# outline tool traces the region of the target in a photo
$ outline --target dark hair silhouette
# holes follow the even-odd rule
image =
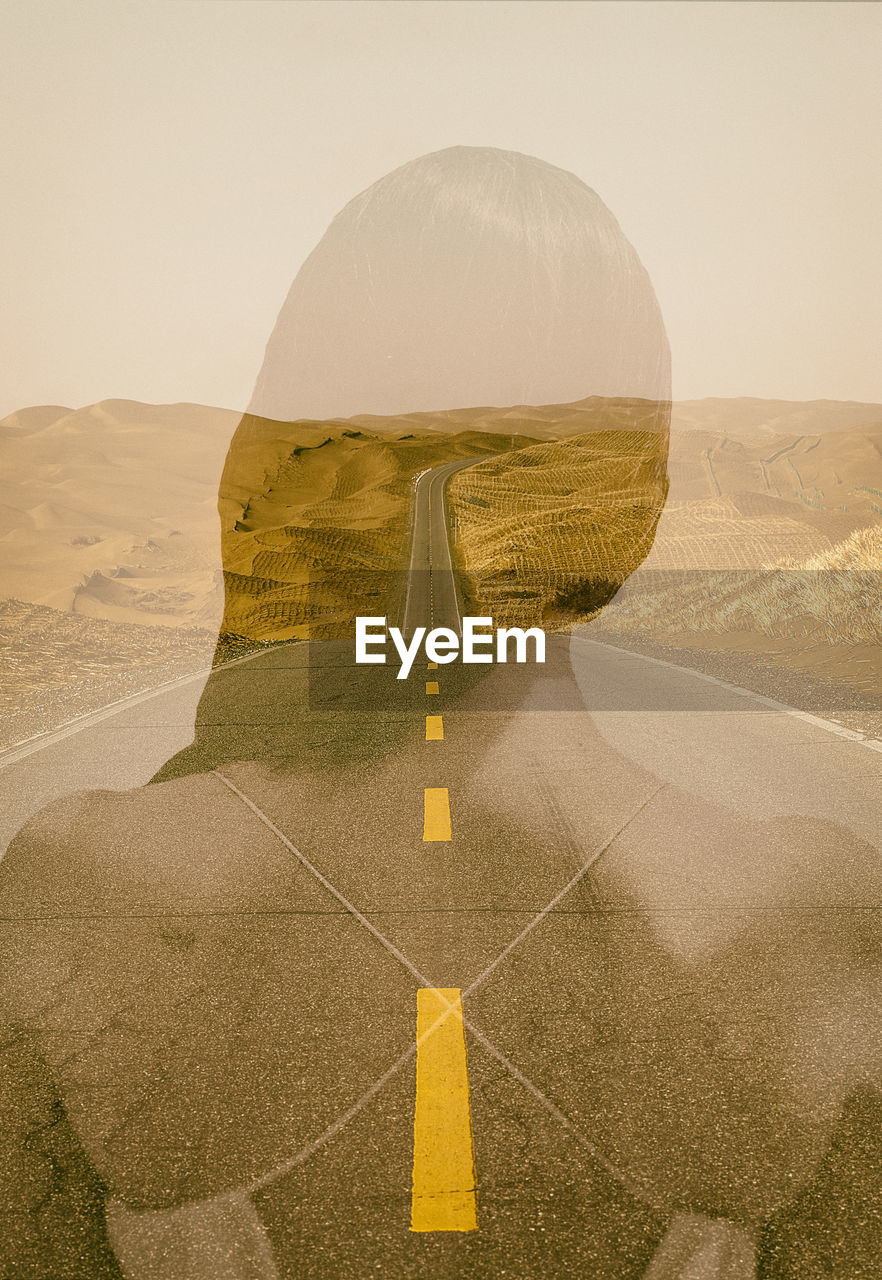
[[[578,177],[534,157],[493,148],[457,146],[412,160],[379,180],[343,208],[297,274],[270,338],[250,409],[257,416],[279,420],[344,417],[362,413],[393,414],[478,405],[553,404],[594,395],[669,400],[671,356],[650,278],[606,205]]]

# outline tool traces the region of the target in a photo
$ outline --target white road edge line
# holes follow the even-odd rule
[[[636,659],[686,674],[715,685],[729,692],[752,699],[771,709],[801,720],[811,725],[878,752],[882,752],[882,740],[870,734],[863,734],[832,721],[824,719],[701,671],[584,636],[571,633],[571,639],[630,656]]]
[[[159,685],[118,699],[92,712],[88,712],[74,718],[55,729],[36,735],[0,752],[0,770],[12,765],[25,758],[140,703],[208,677],[215,672],[220,672],[253,660],[270,650],[262,649],[220,665],[203,668],[194,673],[167,681]],[[292,640],[274,647],[306,643],[302,640]]]
[[[127,708],[156,697],[177,687],[183,687],[200,679],[206,679],[215,671],[222,671],[252,660],[269,650],[259,650],[218,667],[209,667],[114,701],[99,709],[76,717],[53,730],[37,735],[0,752],[0,770],[121,712]],[[570,639],[618,653],[682,673],[715,685],[737,695],[750,698],[771,709],[791,716],[846,740],[855,742],[877,752],[882,752],[882,740],[785,704],[707,673],[571,632]],[[415,477],[414,486],[422,477],[436,468],[428,468]],[[302,640],[283,642],[287,645],[306,643]],[[409,602],[410,586],[405,607],[405,619]],[[480,458],[469,466],[488,459]]]
[[[442,513],[445,530],[445,539],[447,554],[448,570],[451,579],[454,602],[457,616],[457,633],[462,637],[462,614],[453,563],[453,551],[450,541],[450,534],[447,524],[448,511],[446,485],[446,479],[442,487]],[[451,476],[469,468],[462,467],[451,473]]]

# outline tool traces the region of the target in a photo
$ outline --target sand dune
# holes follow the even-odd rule
[[[615,426],[558,441],[533,445],[460,472],[450,481],[449,498],[457,529],[456,553],[466,575],[470,610],[495,618],[497,624],[561,626],[582,609],[582,584],[620,581],[630,575],[649,551],[665,495],[666,433],[642,427],[645,421],[655,423],[655,414],[633,413],[631,430]],[[619,417],[615,406],[610,422],[617,425]]]
[[[44,429],[60,418],[76,412],[72,408],[64,406],[47,405],[26,407],[7,416],[0,424],[0,440],[19,438]]]
[[[882,514],[882,428],[844,430],[820,435],[745,442],[699,432],[671,437],[668,464],[670,487],[647,564],[657,569],[762,569],[786,559],[801,561],[829,550],[858,530],[878,523]],[[626,467],[636,437],[619,429],[535,446],[495,467],[491,463],[461,474],[451,483],[464,557],[479,572],[515,567],[524,559],[512,542],[527,528],[543,565],[549,572],[569,571],[581,555],[587,573],[599,568],[603,556],[591,531],[593,518],[606,498],[604,467]],[[621,498],[640,502],[640,482],[628,471],[630,491]]]
[[[0,423],[0,449],[4,479],[4,506],[0,515],[0,595],[87,615],[147,624],[214,626],[220,606],[216,493],[226,448],[239,416],[229,411],[188,404],[152,406],[124,400],[110,400],[75,411],[52,405],[19,411]]]
[[[827,551],[859,529],[879,523],[882,512],[882,427],[845,429],[815,436],[780,436],[773,440],[737,441],[700,432],[672,437],[669,461],[670,491],[648,566],[659,568],[708,569],[757,569],[774,566],[785,558],[799,562]]]
[[[423,412],[400,416],[395,422],[409,424],[412,429],[442,432],[470,429],[501,435],[522,435],[538,440],[554,440],[618,427],[629,430],[638,429],[642,418],[647,426],[655,422],[656,408],[654,402],[631,398],[615,398],[596,396],[570,404],[502,407],[482,406],[434,412]],[[351,422],[380,431],[385,420],[369,415],[352,417]]]
[[[697,400],[674,402],[671,427],[675,431],[702,430],[717,435],[742,437],[757,435],[806,435],[853,429],[882,423],[882,405],[874,403],[830,400],[792,401],[751,397],[721,398],[711,397]]]
[[[879,485],[882,468],[882,418],[875,424],[807,435],[784,435],[741,439],[699,431],[688,434],[673,434],[669,463],[672,497],[681,500],[745,492],[798,500],[811,509],[829,514],[837,511],[869,517],[873,511],[882,515],[882,490]]]
[[[62,406],[36,406],[12,414],[0,424],[0,451],[4,480],[0,520],[0,596],[112,622],[215,629],[222,622],[223,600],[220,523],[225,527],[227,567],[249,581],[252,604],[249,616],[226,619],[246,632],[252,623],[257,579],[269,629],[275,634],[282,616],[290,621],[292,596],[322,564],[336,574],[397,566],[406,532],[409,475],[446,458],[489,451],[497,445],[480,431],[428,431],[394,419],[380,419],[378,431],[366,431],[350,421],[267,423],[238,451],[217,504],[224,459],[241,414],[196,404],[155,405],[109,399],[76,411]]]

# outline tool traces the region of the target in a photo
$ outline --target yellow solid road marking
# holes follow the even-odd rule
[[[426,681],[426,695],[439,695],[439,685],[437,681]]]
[[[451,823],[449,803],[449,794],[447,788],[426,788],[424,792],[424,842],[441,841],[451,841]]]
[[[443,719],[441,715],[426,715],[426,725],[425,740],[428,741],[444,740]]]
[[[471,1231],[477,1229],[476,1182],[469,1098],[469,1088],[460,989],[423,988],[417,991],[417,1064],[411,1230],[417,1232],[444,1231]]]
[[[429,662],[427,666],[427,670],[438,670],[438,662]]]

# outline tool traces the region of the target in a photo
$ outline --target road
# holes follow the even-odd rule
[[[451,462],[428,470],[417,479],[414,500],[414,525],[402,631],[409,637],[417,626],[424,625],[429,629],[440,625],[460,631],[461,614],[449,543],[445,499],[445,486],[454,473],[475,463],[475,458]]]
[[[173,1276],[190,1238],[187,1280],[223,1275],[216,1251],[238,1259],[235,1277],[571,1277],[736,1280],[755,1275],[873,1277],[879,1254],[878,950],[880,753],[724,686],[576,636],[551,637],[546,667],[416,668],[406,683],[390,667],[355,667],[348,642],[282,646],[212,676],[198,707],[195,740],[150,788],[139,786],[185,740],[190,707],[175,689],[12,763],[1,775],[19,814],[68,789],[134,784],[60,807],[13,848],[0,880],[12,1003],[27,1013],[76,1133],[111,1193],[110,1232],[133,1277]],[[417,486],[413,560],[427,589],[410,600],[408,623],[449,618],[453,592],[437,468]],[[100,1230],[83,1208],[80,1234],[54,1230],[55,1274]]]

